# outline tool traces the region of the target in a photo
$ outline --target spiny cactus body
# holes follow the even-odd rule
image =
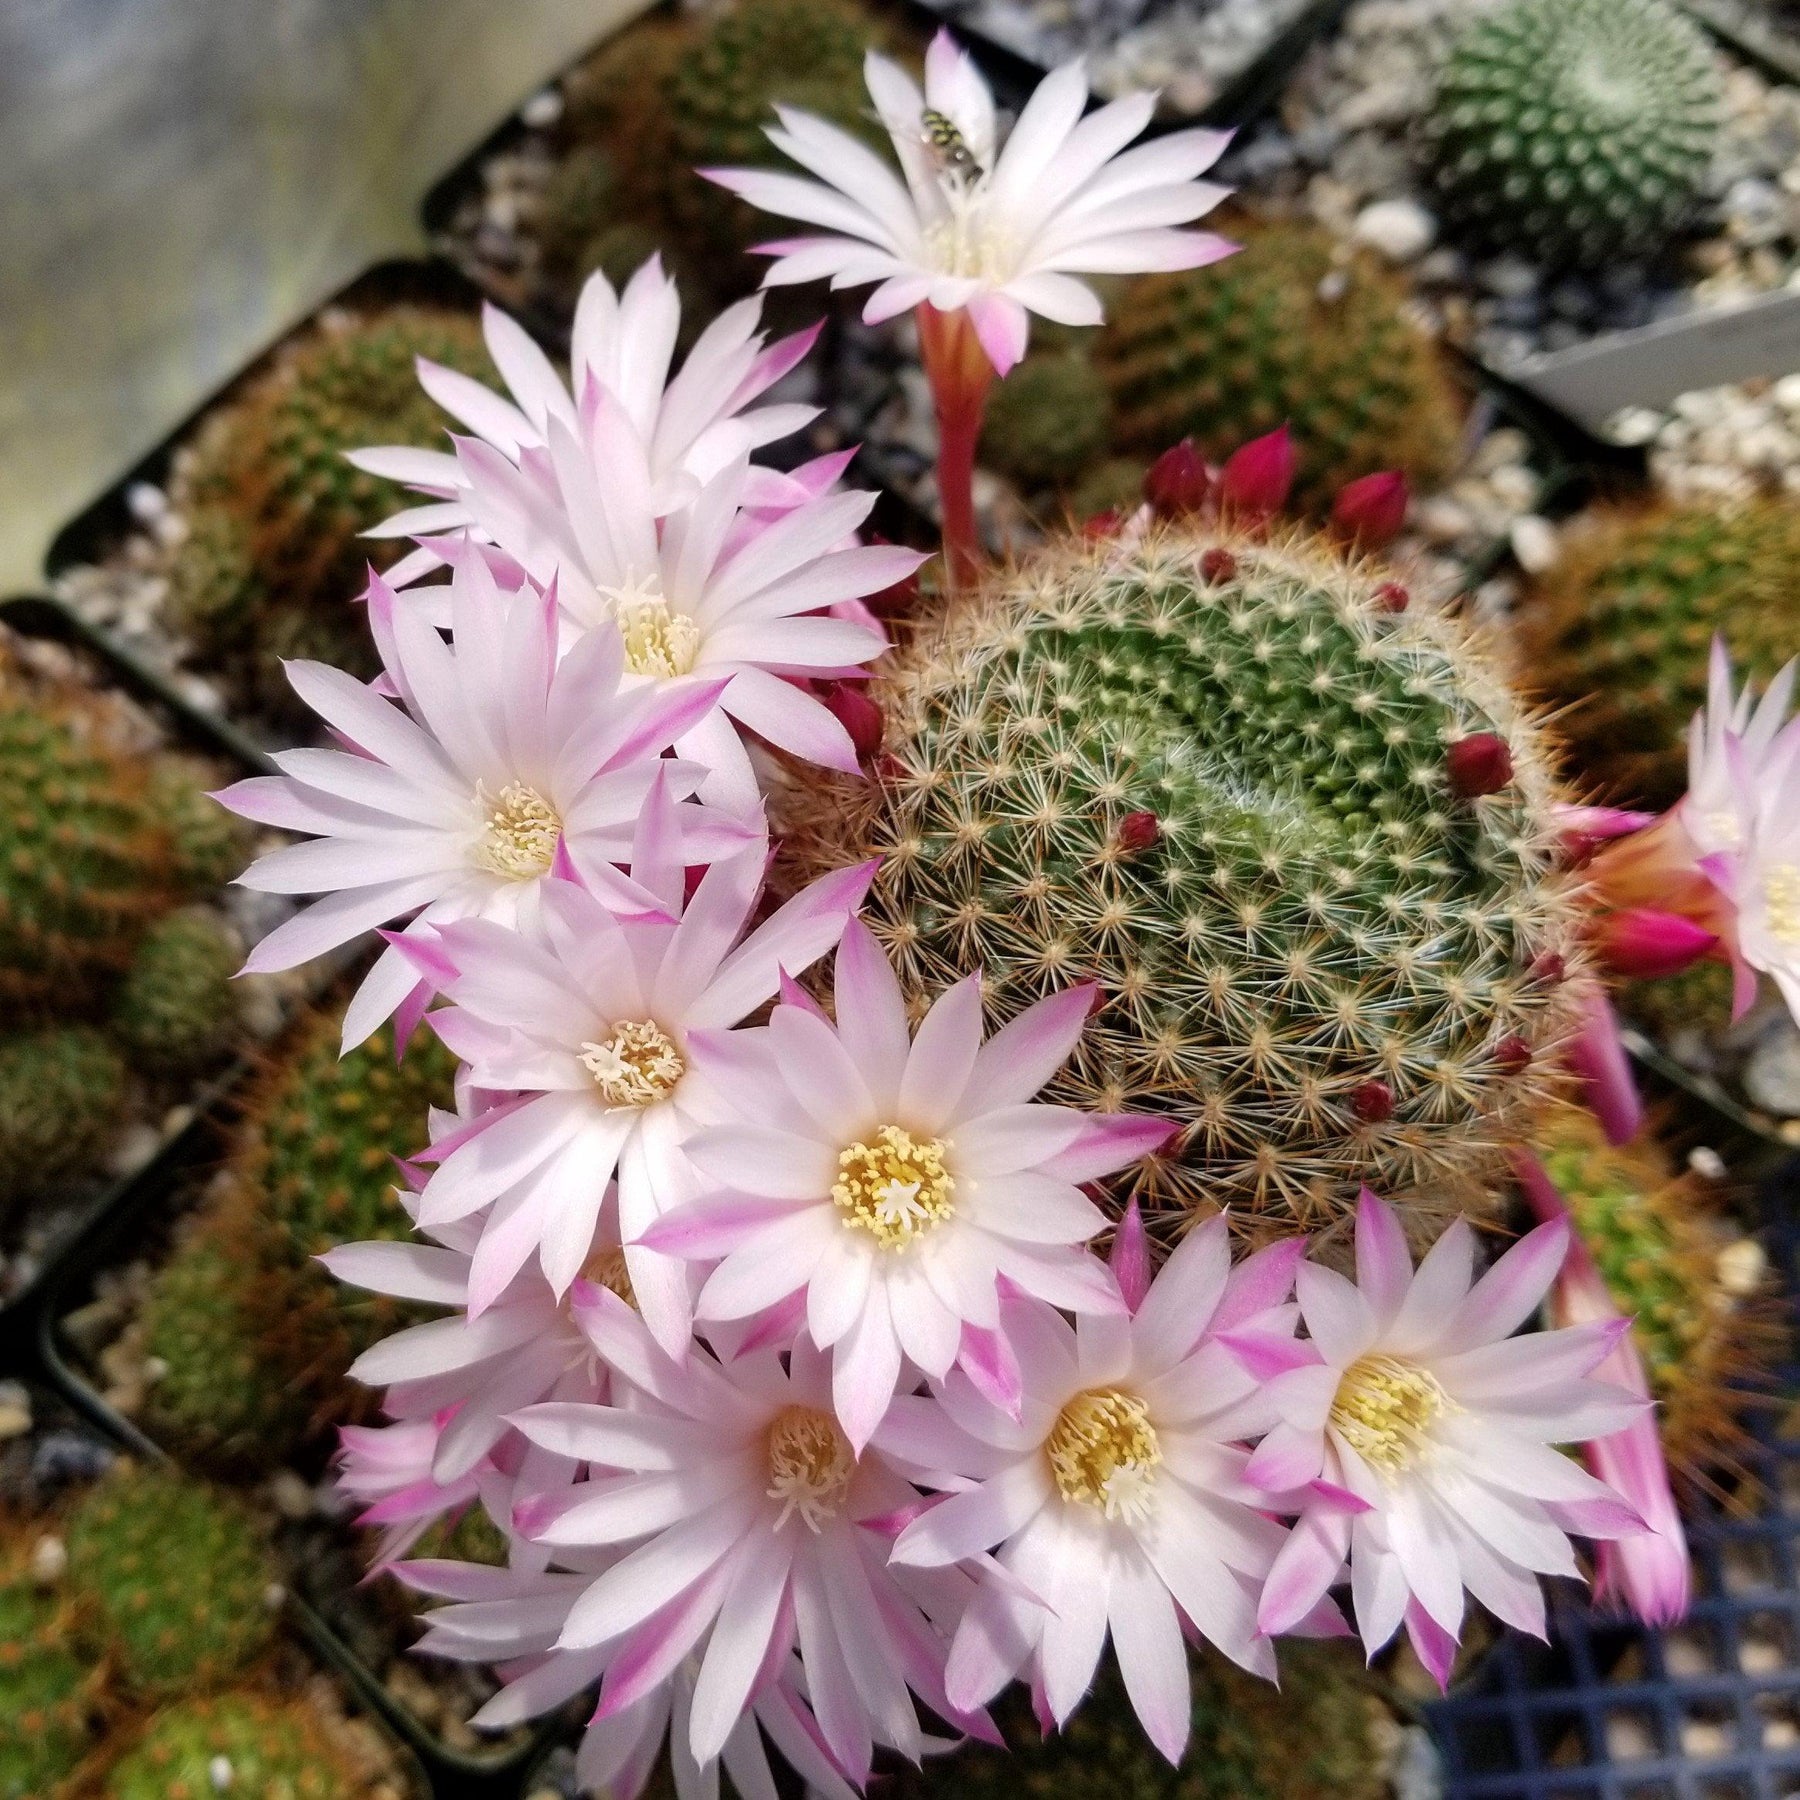
[[[1710,48],[1697,28],[1664,0],[1513,0],[1471,20],[1443,66],[1425,134],[1439,202],[1480,240],[1526,253],[1552,267],[1569,263],[1591,266],[1659,250],[1691,210],[1711,161],[1721,119],[1721,89]]]
[[[281,1701],[245,1690],[187,1702],[157,1712],[134,1745],[109,1772],[104,1791],[111,1800],[210,1800],[222,1793],[245,1800],[351,1800],[367,1787],[303,1703]]]
[[[29,1573],[30,1533],[19,1532],[16,1541],[0,1545],[0,1800],[46,1800],[60,1789],[90,1749],[95,1735],[95,1703],[102,1673],[78,1643],[72,1613],[67,1600],[34,1584]]]
[[[171,1470],[120,1463],[83,1499],[68,1523],[68,1582],[89,1613],[91,1635],[115,1660],[128,1686],[148,1699],[188,1695],[229,1682],[267,1649],[277,1626],[271,1602],[275,1568],[256,1523],[231,1494],[193,1481]]]
[[[1800,619],[1794,607],[1794,570],[1800,566],[1800,499],[1755,500],[1740,507],[1623,504],[1599,508],[1565,538],[1565,554],[1528,597],[1523,613],[1524,665],[1546,693],[1569,708],[1562,726],[1587,773],[1618,798],[1658,806],[1670,804],[1686,789],[1685,732],[1706,695],[1709,644],[1716,632],[1725,636],[1740,674],[1761,684],[1800,649]]]
[[[1282,1684],[1279,1689],[1209,1653],[1190,1658],[1191,1737],[1179,1770],[1173,1770],[1143,1736],[1109,1655],[1098,1681],[1061,1733],[1044,1736],[1016,1688],[1000,1711],[1009,1751],[976,1745],[898,1775],[890,1791],[900,1800],[951,1793],[961,1800],[1224,1800],[1377,1800],[1389,1793],[1386,1739],[1393,1729],[1349,1648],[1289,1641],[1281,1646]]]
[[[232,979],[243,960],[243,945],[229,923],[211,907],[195,906],[176,910],[152,927],[142,941],[114,1003],[114,1032],[134,1052],[161,1067],[190,1068],[219,1054],[231,1040],[237,1021]]]
[[[1030,488],[1060,488],[1080,477],[1106,450],[1110,421],[1110,402],[1104,383],[1084,355],[1054,352],[1030,357],[992,390],[980,442],[982,461]]]
[[[1768,1298],[1763,1256],[1753,1241],[1739,1237],[1704,1183],[1691,1173],[1677,1173],[1666,1151],[1649,1135],[1614,1148],[1589,1112],[1559,1107],[1546,1117],[1538,1139],[1546,1170],[1568,1202],[1574,1222],[1620,1310],[1628,1316],[1658,1410],[1659,1430],[1670,1465],[1692,1479],[1704,1479],[1729,1464],[1744,1441],[1743,1421],[1761,1383],[1767,1403],[1767,1375],[1782,1336]]]
[[[116,1129],[126,1088],[126,1068],[119,1052],[100,1032],[84,1026],[46,1028],[17,1034],[0,1043],[0,1209],[28,1192],[44,1189],[93,1164]]]
[[[219,804],[209,791],[218,785],[218,771],[187,755],[172,753],[157,757],[149,774],[151,812],[168,833],[175,877],[185,892],[196,893],[219,888],[233,880],[249,861],[252,832],[245,822]]]
[[[1113,399],[1115,445],[1150,458],[1186,436],[1216,462],[1239,445],[1289,424],[1299,458],[1296,505],[1320,511],[1346,482],[1380,470],[1399,469],[1420,486],[1444,475],[1455,457],[1462,407],[1436,347],[1405,315],[1406,287],[1367,255],[1348,256],[1328,233],[1310,224],[1282,222],[1250,226],[1241,253],[1200,270],[1138,277],[1108,304],[1108,322],[1093,339],[1094,360]]]
[[[1418,604],[1395,613],[1393,585],[1305,535],[1273,538],[1197,527],[1150,534],[1142,543],[1063,542],[925,626],[884,685],[892,760],[879,786],[810,791],[783,801],[794,866],[808,873],[878,854],[884,859],[865,910],[896,960],[915,1006],[978,967],[991,1016],[1009,1018],[1038,995],[1085,979],[1098,982],[1097,1013],[1053,1095],[1086,1108],[1159,1110],[1186,1128],[1145,1171],[1141,1192],[1187,1211],[1228,1206],[1252,1235],[1344,1220],[1362,1183],[1408,1203],[1421,1228],[1448,1208],[1485,1205],[1500,1150],[1537,1104],[1568,1017],[1560,973],[1580,966],[1571,887],[1555,872],[1554,790],[1538,725],[1463,626]],[[1468,800],[1452,786],[1453,746],[1492,735],[1511,767],[1500,791]]]

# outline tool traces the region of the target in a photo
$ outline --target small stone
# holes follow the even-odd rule
[[[1711,1182],[1722,1182],[1727,1176],[1727,1166],[1717,1151],[1709,1146],[1701,1145],[1690,1150],[1687,1160],[1689,1169],[1704,1180]]]
[[[151,1355],[144,1359],[141,1370],[142,1376],[146,1386],[152,1386],[164,1379],[168,1375],[169,1365],[163,1357]]]
[[[1743,1080],[1745,1092],[1756,1106],[1783,1117],[1800,1116],[1800,1032],[1789,1028],[1780,1031],[1760,1044],[1745,1066]]]
[[[47,1588],[55,1586],[66,1572],[68,1561],[66,1546],[62,1538],[53,1534],[46,1534],[38,1539],[32,1549],[29,1566],[30,1578],[36,1586]]]
[[[1411,263],[1430,249],[1436,238],[1437,223],[1431,212],[1415,201],[1404,199],[1374,201],[1357,214],[1352,233],[1355,240],[1375,250],[1391,263],[1400,264]]]
[[[1531,264],[1516,256],[1501,256],[1484,263],[1477,272],[1478,284],[1487,292],[1502,300],[1520,300],[1536,295],[1539,287],[1539,273]]]
[[[1560,553],[1560,543],[1555,527],[1540,515],[1527,514],[1514,521],[1509,532],[1509,539],[1515,558],[1527,573],[1539,575],[1555,565]]]
[[[234,1776],[233,1766],[225,1754],[214,1755],[208,1765],[208,1781],[213,1790],[218,1793],[227,1792],[233,1784]]]
[[[1413,508],[1413,522],[1428,541],[1440,544],[1453,543],[1473,530],[1474,520],[1466,507],[1444,495],[1436,495],[1427,498]]]
[[[546,129],[560,121],[564,111],[564,98],[559,90],[553,87],[542,90],[527,100],[520,110],[519,117],[524,126],[536,130]]]
[[[1791,414],[1800,414],[1800,372],[1784,376],[1776,382],[1771,390],[1771,397],[1778,407]]]
[[[1648,444],[1657,439],[1665,424],[1663,415],[1651,408],[1634,406],[1622,409],[1605,422],[1602,433],[1606,440],[1622,447],[1636,447]]]
[[[17,1381],[0,1382],[0,1442],[23,1436],[31,1430],[33,1421],[31,1402],[28,1391]]]
[[[145,525],[152,525],[169,514],[168,496],[162,488],[152,483],[139,481],[130,485],[126,492],[126,504],[133,517]]]
[[[1754,1239],[1742,1238],[1723,1248],[1716,1258],[1716,1271],[1721,1288],[1734,1298],[1746,1298],[1760,1290],[1767,1275],[1768,1261],[1765,1251]]]
[[[300,1476],[290,1469],[280,1469],[268,1481],[269,1498],[283,1517],[297,1521],[307,1519],[313,1513],[313,1496],[311,1488]]]

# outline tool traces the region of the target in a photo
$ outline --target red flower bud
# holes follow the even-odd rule
[[[1510,1035],[1501,1040],[1494,1046],[1493,1057],[1495,1062],[1506,1074],[1515,1075],[1522,1073],[1533,1061],[1532,1047],[1522,1036]]]
[[[1296,474],[1296,457],[1288,427],[1284,425],[1276,431],[1243,445],[1228,458],[1221,474],[1220,489],[1222,503],[1230,512],[1260,518],[1278,512],[1287,500]]]
[[[1539,954],[1528,967],[1527,975],[1534,983],[1544,986],[1558,986],[1566,977],[1566,959],[1559,953],[1550,951]]]
[[[1125,815],[1120,822],[1117,835],[1120,846],[1125,852],[1134,853],[1151,848],[1161,839],[1160,825],[1156,815],[1149,811],[1135,811]]]
[[[1214,485],[1214,474],[1189,437],[1160,454],[1146,474],[1143,485],[1144,497],[1159,517],[1173,519],[1200,512],[1211,496]]]
[[[880,707],[868,694],[865,684],[838,682],[826,687],[821,696],[825,706],[846,730],[859,760],[865,761],[876,754],[882,746],[885,721]]]
[[[1206,549],[1200,560],[1200,570],[1203,580],[1210,584],[1228,582],[1235,578],[1238,566],[1236,557],[1229,551],[1220,547]]]
[[[1094,1017],[1101,1013],[1110,1001],[1103,987],[1096,983],[1093,988],[1088,1008],[1088,1017]]]
[[[1331,512],[1331,528],[1338,537],[1363,549],[1379,548],[1395,539],[1404,526],[1410,496],[1405,476],[1396,471],[1382,471],[1348,483],[1337,495]]]
[[[1511,781],[1514,770],[1512,755],[1505,741],[1493,732],[1476,732],[1449,746],[1446,755],[1447,775],[1452,792],[1460,798],[1470,800],[1498,792]]]
[[[1101,539],[1114,536],[1123,522],[1123,515],[1118,508],[1110,508],[1086,518],[1080,526],[1081,535],[1088,539]]]
[[[1369,1079],[1357,1085],[1352,1091],[1350,1097],[1351,1108],[1359,1120],[1371,1124],[1382,1122],[1392,1116],[1395,1105],[1395,1097],[1388,1083],[1379,1079]]]
[[[1389,581],[1381,584],[1375,591],[1375,598],[1383,610],[1392,614],[1399,614],[1406,611],[1410,602],[1409,590],[1399,582]]]

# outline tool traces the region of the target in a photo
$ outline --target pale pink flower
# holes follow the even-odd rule
[[[466,1063],[474,1086],[515,1095],[422,1156],[437,1165],[418,1200],[418,1222],[430,1232],[481,1215],[466,1285],[470,1318],[483,1318],[534,1252],[553,1293],[564,1295],[592,1252],[607,1185],[617,1171],[618,1223],[635,1300],[671,1354],[681,1354],[692,1329],[687,1265],[638,1241],[655,1219],[700,1191],[683,1145],[712,1115],[707,1079],[691,1067],[690,1031],[731,1027],[774,995],[783,969],[801,970],[833,947],[873,876],[873,863],[821,878],[744,936],[762,891],[764,856],[759,847],[711,864],[684,907],[684,842],[667,793],[658,789],[640,821],[632,850],[631,877],[661,905],[661,913],[619,916],[574,881],[545,880],[534,918],[511,927],[473,918],[443,925],[434,940],[396,939],[450,1006],[429,1015],[437,1034]]]
[[[1577,1575],[1568,1533],[1612,1539],[1643,1530],[1643,1521],[1619,1495],[1551,1446],[1599,1437],[1631,1424],[1643,1402],[1610,1383],[1589,1379],[1619,1339],[1623,1320],[1512,1337],[1544,1300],[1570,1243],[1566,1222],[1544,1224],[1514,1246],[1478,1281],[1474,1281],[1474,1233],[1463,1220],[1447,1229],[1415,1272],[1399,1224],[1387,1206],[1365,1190],[1356,1217],[1357,1282],[1311,1262],[1297,1272],[1297,1294],[1309,1338],[1296,1340],[1247,1328],[1225,1336],[1281,1417],[1251,1457],[1248,1478],[1275,1496],[1308,1489],[1312,1495],[1270,1575],[1257,1615],[1262,1630],[1279,1635],[1308,1613],[1339,1577],[1347,1556],[1358,1629],[1371,1655],[1404,1623],[1421,1661],[1443,1683],[1463,1622],[1465,1588],[1506,1623],[1542,1636],[1545,1614],[1538,1574]]]
[[[336,1479],[337,1492],[361,1507],[354,1520],[359,1526],[384,1528],[374,1564],[379,1569],[403,1555],[432,1524],[448,1513],[460,1513],[479,1497],[487,1465],[479,1459],[453,1480],[440,1481],[433,1470],[443,1429],[455,1414],[453,1406],[432,1417],[398,1420],[382,1426],[341,1426]]]
[[[1271,1417],[1254,1380],[1216,1338],[1236,1326],[1291,1330],[1292,1309],[1284,1305],[1303,1246],[1297,1241],[1267,1249],[1232,1269],[1227,1222],[1217,1216],[1188,1236],[1147,1289],[1134,1314],[1082,1315],[1072,1329],[1056,1311],[1034,1300],[1008,1301],[1004,1325],[1024,1375],[1023,1405],[1016,1421],[955,1370],[927,1398],[899,1398],[873,1440],[923,1484],[955,1490],[906,1525],[892,1552],[899,1565],[941,1567],[978,1557],[978,1588],[955,1637],[945,1678],[949,1698],[964,1709],[983,1704],[1024,1668],[1052,1719],[1064,1723],[1087,1690],[1108,1635],[1138,1719],[1160,1752],[1175,1763],[1186,1745],[1191,1703],[1184,1632],[1189,1626],[1239,1664],[1274,1679],[1273,1649],[1257,1628],[1257,1596],[1288,1534],[1258,1510],[1269,1503],[1244,1477],[1250,1454],[1234,1441],[1263,1429]]]
[[[677,287],[653,255],[618,293],[602,273],[590,275],[577,301],[571,337],[572,394],[545,353],[517,323],[490,304],[483,309],[483,330],[490,356],[512,396],[509,401],[482,382],[422,358],[417,368],[423,389],[479,442],[553,491],[548,469],[548,436],[552,419],[578,441],[603,389],[616,396],[644,445],[658,505],[666,509],[690,499],[700,483],[733,459],[800,430],[817,415],[815,406],[777,404],[746,410],[803,359],[817,337],[817,326],[768,345],[757,327],[761,301],[753,298],[728,308],[703,331],[672,380],[669,376],[681,324]],[[473,473],[455,454],[406,445],[352,451],[348,458],[357,468],[415,489],[429,501],[395,515],[366,533],[372,538],[438,538],[454,533],[482,536],[468,499]],[[439,549],[426,543],[391,574],[393,586],[404,586],[441,561]],[[773,499],[791,489],[789,477],[758,470]]]
[[[833,1756],[854,1781],[866,1780],[875,1743],[890,1743],[916,1762],[924,1746],[911,1695],[955,1718],[942,1688],[943,1641],[926,1610],[886,1564],[886,1540],[865,1527],[914,1503],[916,1492],[878,1451],[856,1457],[832,1413],[829,1372],[821,1354],[802,1336],[785,1362],[773,1349],[751,1350],[724,1364],[697,1348],[680,1364],[664,1354],[635,1312],[609,1292],[585,1287],[577,1293],[576,1314],[603,1358],[632,1391],[630,1408],[553,1404],[524,1409],[514,1421],[531,1441],[590,1467],[586,1481],[519,1507],[516,1526],[556,1557],[626,1553],[589,1580],[564,1613],[554,1645],[561,1650],[603,1652],[604,1679],[596,1718],[608,1719],[643,1701],[692,1656],[698,1661],[686,1742],[696,1764],[719,1757],[764,1677],[798,1647],[813,1708]]]
[[[1001,1360],[999,1282],[1076,1312],[1119,1311],[1123,1303],[1104,1265],[1082,1248],[1107,1222],[1077,1185],[1117,1170],[1155,1148],[1173,1129],[1166,1120],[1088,1114],[1031,1101],[1073,1050],[1091,1008],[1091,986],[1042,999],[984,1044],[979,977],[971,977],[941,995],[912,1039],[901,989],[871,932],[853,919],[836,956],[836,1027],[796,988],[762,1031],[692,1034],[694,1065],[716,1085],[734,1117],[689,1139],[686,1152],[716,1191],[654,1226],[646,1240],[658,1248],[719,1264],[699,1294],[698,1318],[738,1321],[801,1297],[811,1341],[832,1353],[834,1406],[852,1446],[860,1453],[903,1380],[905,1363],[940,1379],[961,1356],[979,1374]]]
[[[464,550],[446,592],[455,633],[452,645],[376,577],[369,590],[369,616],[392,698],[323,663],[290,662],[290,683],[346,747],[290,750],[276,756],[281,775],[243,779],[217,796],[229,808],[261,823],[316,836],[261,856],[239,880],[262,892],[325,894],[263,938],[245,965],[252,973],[286,969],[337,948],[390,921],[407,918],[410,935],[465,916],[510,923],[533,914],[540,886],[559,861],[616,906],[642,906],[645,896],[615,867],[629,856],[634,824],[658,778],[679,798],[690,795],[705,771],[661,754],[713,712],[725,683],[719,677],[623,688],[625,649],[616,628],[597,630],[558,663],[555,600],[528,585],[513,593],[499,588],[480,554]],[[344,1048],[360,1043],[418,990],[418,972],[391,947],[366,975],[344,1017]],[[761,822],[681,800],[677,815],[694,863],[760,840]]]

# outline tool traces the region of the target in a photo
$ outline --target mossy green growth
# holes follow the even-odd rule
[[[31,1191],[43,1189],[84,1169],[98,1158],[118,1124],[126,1087],[126,1067],[118,1049],[97,1031],[85,1025],[23,1031],[0,1041],[0,1209]]]
[[[240,1800],[350,1800],[367,1791],[363,1778],[323,1730],[314,1712],[302,1702],[286,1702],[248,1691],[189,1700],[156,1713],[130,1750],[110,1769],[103,1792],[112,1800],[211,1800],[222,1791]]]
[[[277,1626],[277,1610],[270,1602],[277,1571],[257,1522],[233,1495],[165,1468],[120,1463],[82,1499],[69,1521],[66,1539],[69,1587],[88,1612],[85,1628],[98,1649],[114,1658],[126,1684],[147,1699],[188,1696],[232,1682],[270,1646]]]
[[[1113,401],[1115,447],[1152,458],[1187,436],[1216,463],[1246,442],[1288,424],[1299,457],[1294,502],[1303,510],[1322,510],[1345,483],[1380,470],[1398,469],[1420,487],[1441,478],[1454,463],[1464,407],[1437,347],[1406,314],[1409,292],[1402,278],[1365,253],[1349,252],[1322,228],[1295,221],[1231,227],[1245,245],[1239,253],[1203,269],[1138,277],[1108,303],[1108,322],[1094,335],[1093,356]]]
[[[953,1756],[928,1759],[922,1771],[902,1770],[888,1790],[899,1800],[954,1794],[958,1800],[1278,1800],[1380,1800],[1388,1794],[1388,1742],[1394,1729],[1349,1646],[1288,1641],[1280,1645],[1280,1689],[1208,1653],[1190,1656],[1191,1736],[1179,1769],[1172,1769],[1143,1735],[1109,1653],[1096,1684],[1059,1734],[1042,1735],[1020,1688],[1012,1690],[998,1711],[1009,1751],[973,1744]]]
[[[1067,538],[925,620],[884,684],[891,767],[880,784],[814,784],[778,799],[792,879],[880,856],[864,914],[890,951],[915,1010],[976,967],[992,1022],[1079,980],[1098,983],[1099,1008],[1051,1096],[1089,1109],[1161,1112],[1184,1128],[1136,1177],[1145,1200],[1201,1214],[1229,1204],[1240,1232],[1255,1238],[1348,1221],[1363,1183],[1401,1204],[1422,1239],[1457,1208],[1491,1209],[1496,1171],[1549,1084],[1569,1013],[1555,970],[1582,966],[1576,888],[1561,868],[1552,767],[1541,723],[1464,625],[1418,600],[1396,614],[1379,565],[1349,562],[1320,539],[1194,527],[1153,531],[1137,544]],[[1511,777],[1482,799],[1459,796],[1447,772],[1450,745],[1486,733],[1508,747]]]
[[[1514,0],[1472,17],[1443,64],[1423,132],[1438,204],[1469,233],[1490,246],[1515,249],[1553,269],[1568,264],[1595,266],[1660,250],[1693,207],[1711,163],[1723,114],[1721,85],[1712,51],[1701,31],[1666,0]]]
[[[1110,424],[1110,402],[1106,386],[1089,361],[1081,354],[1059,352],[1030,356],[992,390],[983,427],[981,450],[982,461],[1030,489],[1061,488],[1076,480],[1106,451]]]
[[[237,1017],[232,979],[243,960],[243,945],[228,920],[210,907],[194,906],[175,910],[151,928],[140,943],[113,1005],[113,1025],[116,1036],[136,1054],[163,1068],[190,1068],[223,1052],[233,1036]]]
[[[102,1672],[79,1643],[68,1601],[32,1583],[28,1569],[30,1534],[22,1530],[0,1549],[0,1800],[49,1800],[82,1762],[96,1739],[96,1702]]]
[[[1664,807],[1686,790],[1688,724],[1705,701],[1709,645],[1715,633],[1725,636],[1739,677],[1763,683],[1800,650],[1800,614],[1794,605],[1794,571],[1800,567],[1800,498],[1779,496],[1736,505],[1623,503],[1596,508],[1565,535],[1564,554],[1528,595],[1521,614],[1526,664],[1548,695],[1569,709],[1560,723],[1586,773],[1614,798]]]

